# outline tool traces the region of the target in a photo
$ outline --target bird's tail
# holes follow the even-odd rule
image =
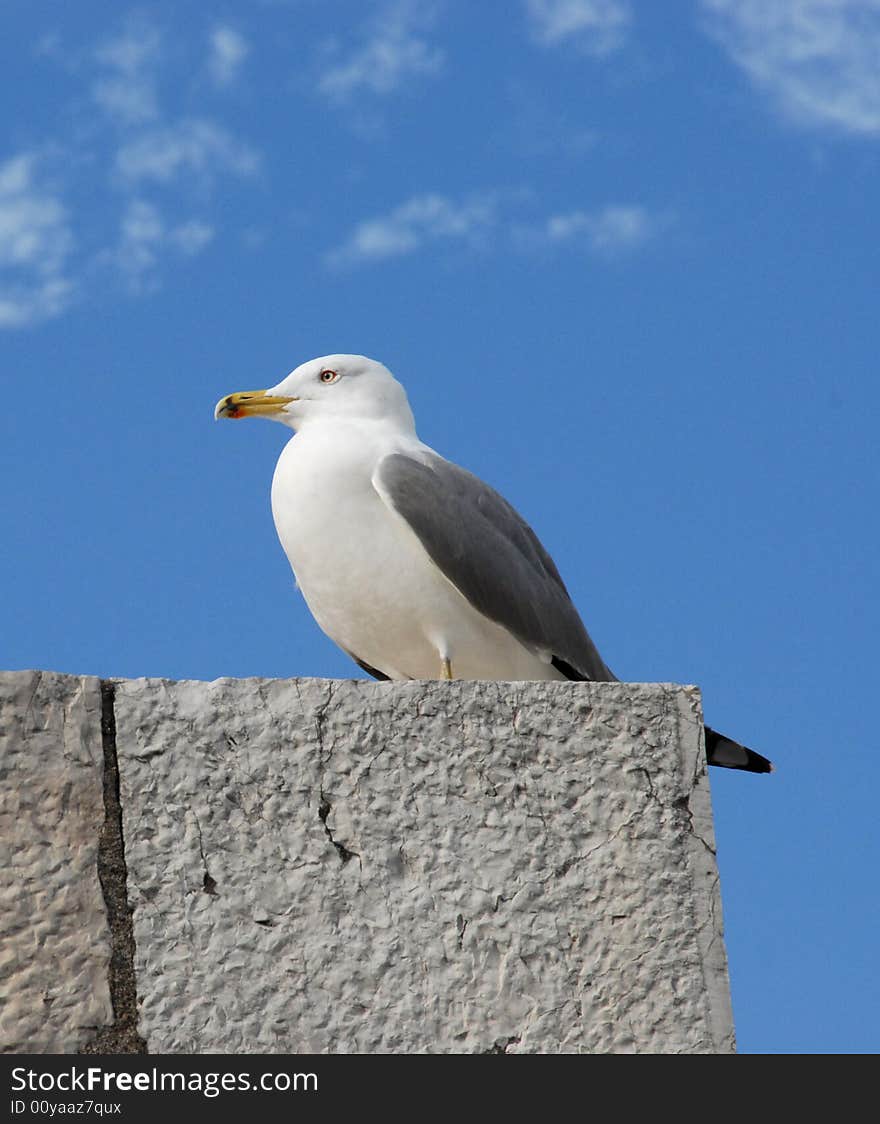
[[[708,764],[758,773],[773,772],[773,766],[769,760],[756,752],[706,726],[704,731]]]

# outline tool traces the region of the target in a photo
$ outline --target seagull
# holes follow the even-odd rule
[[[231,393],[217,402],[215,418],[266,417],[296,431],[279,456],[272,483],[271,502],[276,530],[299,587],[318,626],[368,674],[380,680],[449,679],[617,681],[590,637],[552,559],[530,526],[496,490],[420,441],[405,390],[384,365],[365,356],[340,354],[318,357],[300,365],[271,389]],[[759,754],[706,727],[708,763],[753,772],[770,772],[772,764]]]

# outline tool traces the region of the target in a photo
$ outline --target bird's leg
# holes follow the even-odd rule
[[[442,677],[445,680],[452,680],[453,678],[451,662],[448,657],[443,657],[441,661]]]

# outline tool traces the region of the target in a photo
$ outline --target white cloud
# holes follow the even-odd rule
[[[224,25],[219,25],[213,29],[209,37],[209,70],[214,81],[221,86],[230,84],[237,78],[241,67],[250,49],[248,43],[241,34],[232,28]]]
[[[631,24],[631,10],[626,0],[525,0],[526,11],[533,38],[542,46],[554,46],[570,41],[591,54],[598,55],[608,54],[622,45]]]
[[[325,67],[318,81],[321,92],[337,100],[344,100],[361,90],[381,95],[391,93],[409,78],[437,73],[443,65],[443,53],[430,45],[422,34],[432,21],[432,6],[412,0],[397,0],[384,7],[364,41],[346,60]]]
[[[852,133],[880,134],[880,0],[701,0],[710,17],[709,30],[756,85],[769,93],[785,116],[799,124],[828,126]]]
[[[26,152],[0,164],[0,328],[31,324],[59,315],[109,273],[117,284],[120,277],[133,292],[158,287],[163,266],[198,256],[216,236],[207,202],[214,182],[256,173],[260,156],[220,124],[203,116],[180,117],[180,107],[205,91],[206,66],[217,84],[232,82],[249,49],[244,39],[224,23],[216,22],[208,38],[209,55],[188,56],[180,43],[170,44],[149,16],[124,16],[117,32],[85,48],[73,48],[56,34],[44,37],[37,49],[80,83],[80,93],[71,100],[74,140],[61,137],[46,143],[43,157]],[[49,159],[62,189],[45,177]],[[69,214],[60,190],[66,199],[79,201]],[[192,217],[192,200],[203,214]],[[160,196],[160,211],[151,195]]]
[[[173,125],[159,127],[146,131],[119,148],[116,157],[116,168],[124,180],[130,183],[146,180],[167,183],[186,172],[201,179],[210,179],[214,174],[223,171],[245,176],[255,172],[259,162],[256,153],[214,122],[198,119],[181,121]]]
[[[550,216],[541,227],[525,230],[525,241],[535,245],[550,246],[574,243],[584,245],[591,251],[605,255],[613,255],[634,249],[643,244],[657,232],[658,224],[643,207],[631,205],[609,205],[594,211],[577,210]]]
[[[214,229],[211,225],[200,220],[190,220],[172,229],[169,233],[169,241],[183,254],[188,257],[193,257],[202,251],[214,238]]]
[[[69,306],[73,297],[74,287],[67,278],[55,277],[29,284],[19,285],[13,284],[0,286],[0,328],[13,328],[22,327],[50,319],[64,312]]]
[[[73,295],[73,284],[65,275],[65,265],[74,244],[66,211],[57,196],[35,182],[36,157],[25,152],[0,165],[0,327],[19,327],[58,315],[67,307]]]
[[[115,169],[123,181],[131,185],[146,180],[168,183],[187,173],[204,181],[221,171],[242,175],[255,171],[258,161],[255,153],[218,124],[203,118],[186,118],[170,121],[159,100],[158,77],[164,54],[161,34],[145,17],[131,17],[119,35],[102,43],[93,53],[101,72],[91,87],[92,97],[112,122],[126,128],[115,155]],[[210,34],[208,67],[216,83],[231,83],[249,49],[243,37],[226,25],[217,25]]]
[[[119,37],[105,42],[94,53],[102,72],[92,85],[92,96],[97,105],[112,119],[123,125],[139,124],[156,119],[159,113],[155,70],[160,57],[161,38],[155,27],[142,21],[130,21],[126,29]]]
[[[130,202],[122,220],[118,243],[114,250],[102,254],[101,260],[115,265],[125,277],[130,289],[136,292],[158,288],[156,272],[161,256],[170,250],[186,257],[193,257],[204,249],[214,236],[213,227],[199,220],[192,220],[169,228],[157,207],[151,203],[138,198]]]
[[[614,204],[592,210],[575,210],[552,215],[540,221],[521,222],[511,213],[529,197],[521,195],[504,195],[496,192],[474,197],[463,203],[457,203],[439,194],[420,195],[405,201],[386,215],[362,221],[343,244],[326,255],[325,261],[332,266],[364,265],[415,253],[437,243],[456,242],[472,246],[484,245],[491,236],[508,238],[514,249],[525,251],[547,250],[567,246],[579,247],[598,256],[611,258],[639,248],[659,233],[668,222],[641,206]]]
[[[327,255],[328,264],[337,266],[362,264],[413,253],[428,243],[446,240],[475,244],[491,227],[495,218],[495,201],[489,197],[471,200],[462,204],[457,204],[438,194],[415,196],[394,209],[390,214],[361,222],[344,244]]]
[[[116,263],[127,277],[132,286],[142,286],[144,277],[156,266],[159,246],[165,235],[164,224],[158,211],[152,204],[139,200],[133,200],[122,220],[119,244],[113,256]]]

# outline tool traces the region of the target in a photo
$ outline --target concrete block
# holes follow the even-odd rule
[[[153,1052],[733,1052],[734,1045],[698,691],[694,688],[624,684],[221,680],[211,683],[134,680],[117,684],[115,706],[129,900],[134,908],[135,964],[141,1032]]]
[[[109,931],[97,868],[99,840],[104,821],[100,683],[98,679],[31,671],[0,674],[0,898],[0,1047],[4,1052],[73,1053],[86,1044],[97,1027],[113,1021],[108,976],[110,949]]]

